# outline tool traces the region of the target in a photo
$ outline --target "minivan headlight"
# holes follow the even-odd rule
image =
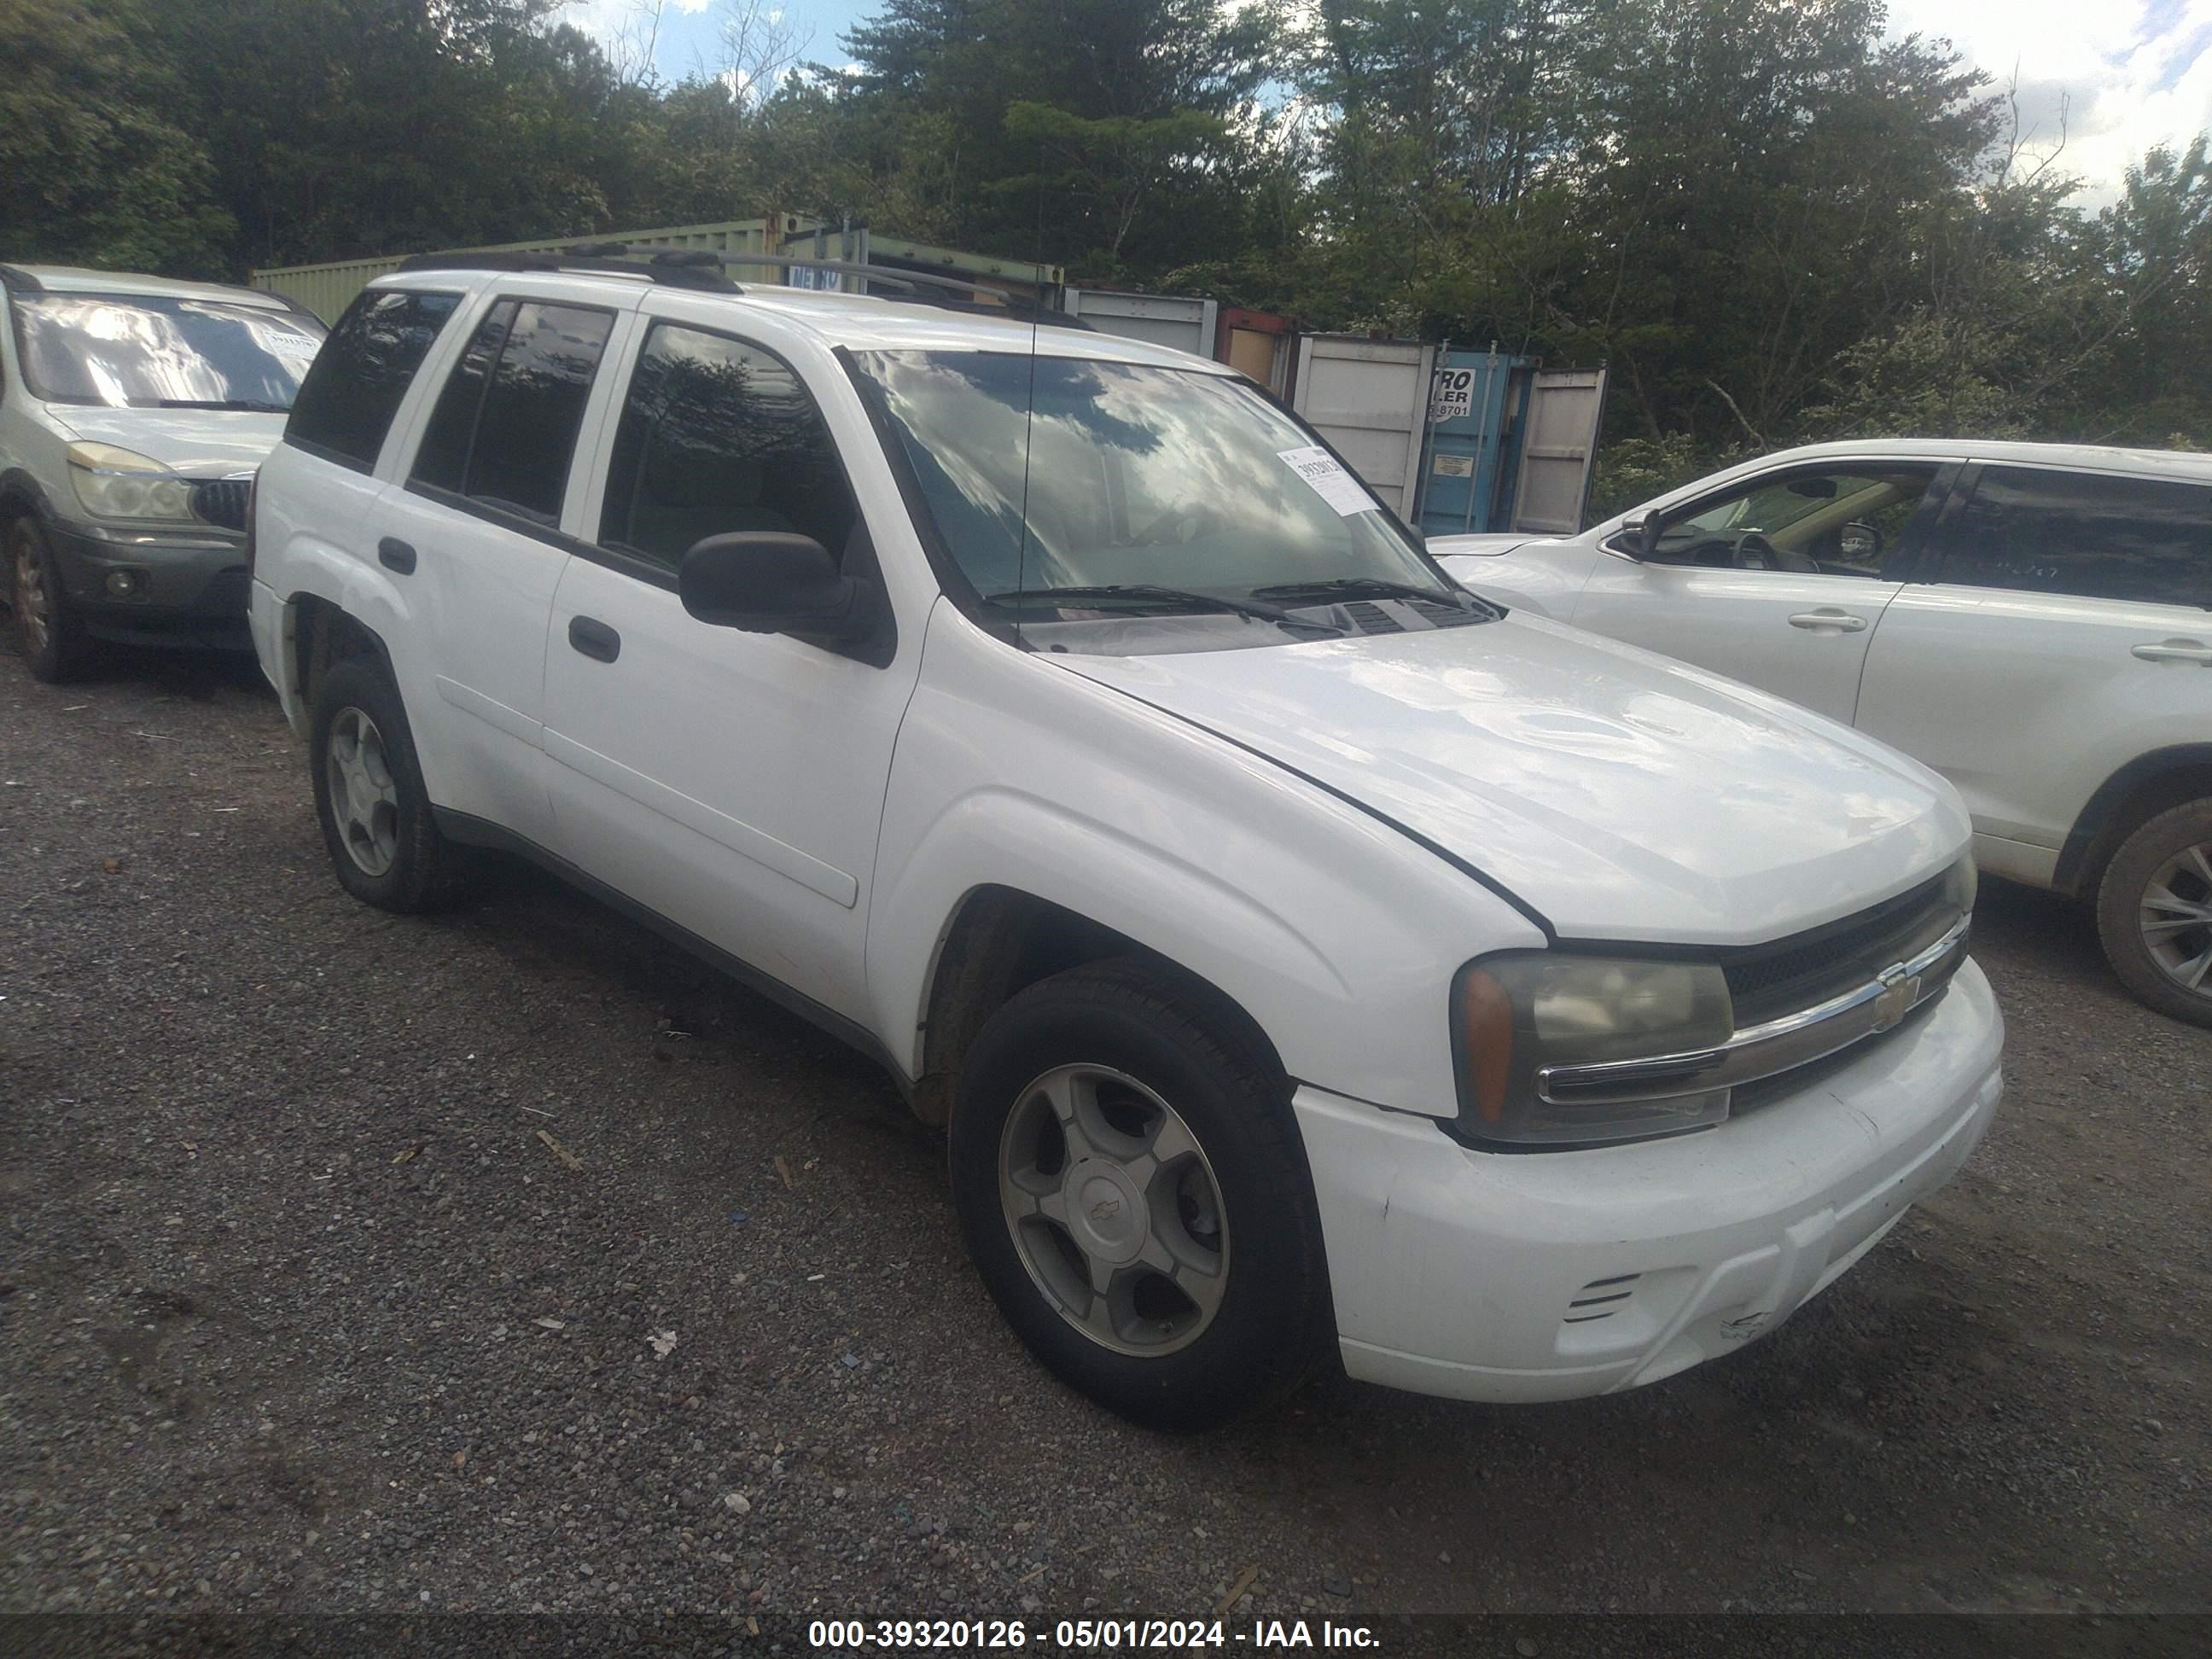
[[[1547,1098],[1539,1074],[1547,1068],[1711,1051],[1734,1036],[1733,1009],[1724,975],[1717,963],[1529,951],[1504,953],[1469,963],[1457,975],[1452,993],[1453,1038],[1460,1097],[1459,1127],[1466,1139],[1527,1148],[1596,1145],[1671,1134],[1717,1124],[1728,1115],[1729,1091],[1724,1088],[1666,1098],[1601,1102]]]
[[[70,478],[78,499],[87,512],[100,519],[182,521],[191,519],[190,485],[161,462],[115,446],[92,442],[70,443],[67,452]]]

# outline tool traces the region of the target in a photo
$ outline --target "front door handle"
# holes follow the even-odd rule
[[[410,574],[416,570],[417,561],[416,551],[411,544],[393,538],[386,537],[380,539],[378,544],[379,561],[387,568],[399,574]]]
[[[2212,666],[2212,647],[2199,641],[2185,638],[2172,638],[2156,644],[2140,644],[2132,647],[2131,654],[2140,659],[2154,662],[2182,662]]]
[[[1810,631],[1834,631],[1841,633],[1854,633],[1863,630],[1868,625],[1863,617],[1835,608],[1822,608],[1812,611],[1791,614],[1787,619],[1791,626]]]
[[[568,631],[568,643],[580,653],[600,661],[611,663],[617,660],[620,651],[620,636],[615,629],[587,616],[578,615],[571,617]]]

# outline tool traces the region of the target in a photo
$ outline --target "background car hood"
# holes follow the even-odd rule
[[[1827,720],[1742,686],[1540,619],[1516,617],[1481,626],[1154,658],[1052,654],[1047,659],[1197,724],[1298,770],[1435,842],[1535,909],[1562,937],[1692,944],[1754,944],[1819,925],[1892,896],[1946,866],[1967,844],[1970,824],[1950,786],[1917,763]]]
[[[160,461],[187,477],[214,477],[255,469],[281,438],[288,416],[233,410],[111,407],[51,403],[46,406],[51,418],[76,439],[115,445]]]
[[[1497,556],[1505,554],[1537,540],[1553,539],[1534,537],[1525,533],[1480,533],[1462,535],[1432,536],[1426,538],[1425,545],[1431,555],[1439,559],[1462,556]]]

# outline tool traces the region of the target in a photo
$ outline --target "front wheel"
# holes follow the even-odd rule
[[[2212,798],[2188,803],[2150,818],[2124,842],[2107,867],[2098,891],[2097,918],[2101,941],[2115,973],[2137,998],[2156,1010],[2197,1025],[2212,1026]]]
[[[35,520],[23,515],[8,526],[6,535],[9,599],[21,650],[35,678],[51,684],[78,678],[91,663],[94,647],[64,589],[58,567],[43,532]]]
[[[966,1055],[952,1114],[950,1151],[956,1203],[969,1252],[1000,1310],[1035,1356],[1064,1381],[1117,1413],[1148,1426],[1182,1431],[1211,1427],[1265,1405],[1294,1388],[1324,1351],[1330,1329],[1325,1261],[1303,1152],[1281,1085],[1200,999],[1127,962],[1075,969],[1024,989],[989,1019]]]

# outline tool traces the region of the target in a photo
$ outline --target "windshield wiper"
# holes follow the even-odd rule
[[[190,409],[261,413],[289,413],[289,406],[261,400],[240,399],[194,400],[191,399],[155,399],[151,406],[167,409]]]
[[[1111,584],[1007,590],[988,597],[994,605],[1040,604],[1083,605],[1099,600],[1130,599],[1187,609],[1196,608],[1232,613],[1285,626],[1316,630],[1340,635],[1346,630],[1329,622],[1302,617],[1276,605],[1152,584]]]
[[[1356,597],[1405,599],[1443,603],[1465,611],[1480,610],[1493,615],[1504,614],[1488,602],[1468,592],[1421,586],[1377,578],[1352,577],[1267,586],[1254,590],[1255,595],[1272,599],[1351,598]]]

